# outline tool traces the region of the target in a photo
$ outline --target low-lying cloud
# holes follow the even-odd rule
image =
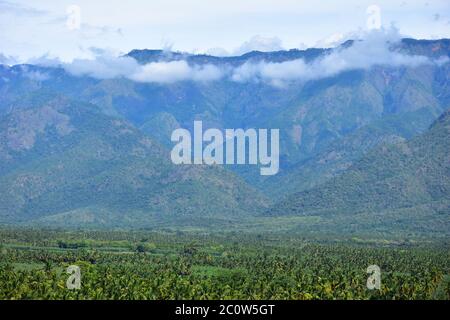
[[[408,55],[397,50],[401,38],[395,29],[372,31],[355,40],[351,46],[341,46],[312,61],[308,62],[302,59],[297,59],[283,62],[253,61],[248,61],[239,66],[232,67],[228,65],[204,64],[191,64],[184,60],[152,62],[145,64],[139,64],[134,58],[126,56],[119,57],[105,52],[96,52],[95,59],[76,59],[70,63],[59,63],[63,68],[71,74],[77,76],[88,76],[99,79],[124,78],[143,83],[161,83],[165,84],[181,81],[198,81],[205,82],[223,79],[238,82],[262,81],[277,86],[281,86],[293,81],[309,81],[334,76],[346,71],[357,70],[368,70],[375,66],[406,67],[417,67],[421,65],[445,63],[449,60],[447,56],[437,60],[425,56],[415,55]]]
[[[355,40],[351,46],[337,48],[330,53],[311,62],[307,63],[302,59],[298,59],[289,61],[276,63],[270,62],[260,62],[256,63],[248,62],[240,66],[233,71],[232,80],[241,82],[258,80],[267,81],[275,85],[279,85],[289,81],[307,81],[334,76],[345,71],[356,70],[368,70],[375,66],[383,66],[398,67],[403,66],[412,67],[416,67],[427,64],[439,64],[448,62],[448,57],[444,57],[435,61],[425,56],[413,55],[409,55],[399,52],[395,48],[399,43],[401,39],[395,30],[369,32],[363,39]]]
[[[139,82],[152,82],[167,83],[190,80],[195,81],[212,81],[220,79],[224,74],[220,68],[212,64],[202,65],[196,65],[190,66],[185,60],[181,60],[177,61],[149,63],[141,67],[134,73],[130,75],[129,79]]]
[[[123,77],[127,77],[137,71],[140,67],[136,60],[130,57],[115,57],[108,55],[101,56],[98,56],[94,59],[74,59],[71,63],[63,64],[62,67],[71,74],[77,76],[88,76],[99,79],[106,79]]]
[[[101,52],[96,55],[95,59],[76,59],[69,63],[60,64],[62,67],[71,74],[77,76],[88,76],[99,79],[126,78],[137,82],[150,83],[171,83],[181,81],[212,81],[217,80],[224,76],[224,72],[218,67],[212,64],[200,65],[190,65],[184,60],[154,62],[141,65],[134,58],[126,56],[118,57],[106,52]]]

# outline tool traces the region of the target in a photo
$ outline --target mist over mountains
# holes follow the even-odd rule
[[[450,105],[449,74],[450,40],[425,40],[401,39],[388,32],[361,40],[349,41],[334,49],[315,49],[268,52],[251,52],[237,57],[219,57],[152,50],[134,50],[124,56],[99,55],[96,60],[76,60],[68,64],[40,59],[31,64],[0,67],[0,223],[55,226],[156,228],[161,227],[204,228],[208,227],[233,228],[256,222],[268,230],[282,229],[294,231],[377,232],[448,236],[450,216],[448,137],[448,109]],[[272,177],[260,177],[258,168],[245,166],[174,166],[169,157],[171,132],[178,127],[192,129],[193,120],[202,120],[205,128],[280,128],[280,173]],[[427,221],[427,227],[416,227],[420,221]]]

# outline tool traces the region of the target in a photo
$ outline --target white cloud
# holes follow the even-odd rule
[[[376,65],[381,65],[397,67],[402,66],[416,67],[420,65],[435,63],[439,64],[444,63],[440,60],[432,60],[428,57],[415,55],[409,55],[396,51],[394,47],[398,44],[401,38],[396,29],[392,28],[387,30],[383,29],[366,33],[361,38],[356,40],[352,46],[345,48],[337,48],[330,53],[307,64],[303,59],[298,59],[279,63],[265,62],[257,62],[259,63],[248,62],[237,68],[233,72],[232,79],[239,82],[246,81],[266,81],[275,85],[281,85],[285,82],[294,80],[305,81],[323,78],[333,76],[345,71],[361,69],[366,70]]]
[[[238,48],[232,53],[235,55],[241,55],[253,51],[259,51],[266,52],[284,50],[282,45],[282,41],[277,37],[265,37],[257,35],[246,41]]]
[[[168,83],[187,80],[202,81],[211,81],[220,79],[223,75],[223,72],[217,67],[213,65],[195,66],[190,66],[186,61],[180,60],[181,61],[161,62],[156,62],[147,64],[138,69],[135,73],[131,74],[129,78],[138,82],[151,82]]]
[[[367,70],[377,65],[397,67],[402,66],[415,67],[426,64],[442,64],[448,62],[448,58],[433,60],[425,56],[413,55],[408,55],[395,50],[402,38],[395,28],[372,31],[358,35],[352,46],[344,47],[337,47],[329,53],[310,62],[298,59],[282,62],[250,61],[236,67],[209,64],[203,65],[190,64],[184,60],[154,62],[142,65],[137,62],[134,58],[126,56],[117,56],[117,53],[91,48],[90,52],[93,58],[87,59],[76,59],[69,63],[57,63],[70,73],[76,76],[88,76],[99,79],[126,78],[137,82],[152,83],[171,83],[179,81],[216,81],[224,78],[235,82],[261,81],[269,83],[275,86],[282,86],[291,81],[307,81],[330,77],[349,70]],[[55,66],[55,60],[45,57],[34,61],[36,63],[49,66]]]
[[[17,59],[13,57],[5,55],[1,53],[0,54],[0,64],[7,65],[12,65],[17,64]]]
[[[91,57],[84,59],[75,59],[69,63],[64,63],[46,56],[36,59],[30,60],[30,63],[37,64],[42,66],[53,67],[60,66],[74,76],[87,76],[98,79],[126,78],[137,82],[152,83],[171,83],[179,81],[212,81],[217,80],[223,77],[224,73],[219,67],[210,64],[202,65],[189,65],[185,60],[154,62],[142,65],[137,62],[134,58],[127,56],[119,56],[112,51],[104,50],[96,48],[90,48],[89,50]]]
[[[160,39],[168,37],[176,44],[176,50],[187,51],[199,50],[203,51],[212,47],[222,47],[231,55],[238,49],[240,53],[250,50],[275,50],[281,43],[274,38],[270,41],[248,41],[248,47],[239,49],[243,41],[256,34],[278,36],[283,42],[283,47],[294,48],[301,42],[312,48],[319,38],[333,42],[326,36],[330,34],[343,34],[359,28],[366,28],[367,13],[365,7],[373,3],[359,0],[334,1],[262,0],[232,0],[228,1],[182,0],[149,1],[87,0],[35,1],[19,0],[0,0],[0,52],[17,57],[21,61],[50,52],[65,61],[84,57],[79,47],[99,46],[112,47],[125,52],[140,48],[160,48]],[[415,38],[429,38],[433,36],[444,38],[450,37],[450,29],[447,24],[450,5],[449,0],[432,0],[425,8],[423,0],[409,0],[405,6],[400,5],[403,0],[397,1],[380,0],[375,2],[381,9],[383,26],[395,21],[403,33]],[[74,30],[67,28],[68,17],[66,7],[75,3],[81,8],[81,28]],[[434,23],[432,18],[435,13],[441,14],[439,21]]]
[[[340,44],[346,40],[345,35],[341,33],[335,33],[327,37],[316,42],[316,45],[315,43],[314,47],[319,48],[330,48],[338,46]]]
[[[0,12],[3,14],[9,14],[21,16],[43,16],[48,14],[48,12],[47,11],[38,9],[17,3],[6,1],[0,0]]]
[[[138,71],[140,67],[135,59],[128,57],[99,56],[94,59],[76,59],[71,63],[64,64],[63,67],[70,73],[77,76],[83,76],[85,75],[100,79],[104,79],[122,77],[126,77]]]

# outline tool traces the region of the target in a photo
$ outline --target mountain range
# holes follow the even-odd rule
[[[146,227],[233,228],[262,220],[266,230],[307,230],[346,232],[373,232],[448,235],[450,219],[448,137],[448,109],[450,105],[449,74],[450,40],[424,40],[404,39],[389,48],[403,57],[418,57],[439,61],[435,63],[381,63],[363,67],[348,68],[332,74],[305,79],[295,77],[281,84],[261,78],[242,81],[225,78],[213,81],[184,80],[169,82],[135,81],[126,77],[102,77],[76,73],[63,65],[26,64],[0,67],[0,223],[54,226],[99,227]],[[205,128],[280,128],[280,174],[263,178],[255,166],[176,166],[170,162],[171,132],[180,127],[192,130],[193,120],[202,120]],[[310,66],[359,45],[356,41],[347,41],[337,48],[248,53],[237,57],[219,57],[153,50],[134,50],[124,56],[142,65],[182,61],[193,67],[214,66],[222,70],[268,65],[276,76],[285,63],[301,61]]]

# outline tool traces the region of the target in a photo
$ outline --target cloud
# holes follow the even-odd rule
[[[314,47],[319,48],[329,48],[336,47],[347,39],[349,38],[344,35],[345,34],[339,33],[335,33],[323,39],[319,40],[315,43]]]
[[[1,53],[0,54],[0,64],[12,66],[11,65],[17,64],[17,59],[13,57],[5,55]]]
[[[149,82],[170,83],[178,81],[192,80],[195,81],[209,81],[218,80],[223,76],[223,72],[216,66],[210,64],[202,66],[197,65],[191,66],[184,60],[179,61],[163,62],[156,62],[147,64],[141,67],[136,73],[132,74],[129,78],[138,82]]]
[[[73,30],[75,32],[79,33],[79,35],[83,38],[87,39],[96,38],[100,38],[110,34],[113,35],[122,37],[123,35],[123,30],[120,28],[115,28],[107,26],[98,26],[85,23],[82,23],[79,29]]]
[[[83,8],[86,8],[86,13],[76,17],[66,10],[66,3],[40,3],[35,1],[0,0],[0,52],[9,55],[14,55],[17,61],[14,63],[23,63],[33,57],[45,54],[45,52],[58,56],[60,60],[70,61],[76,57],[82,59],[86,56],[78,49],[82,46],[90,46],[94,45],[103,46],[120,42],[126,33],[121,25],[110,26],[104,23],[103,19],[96,19],[86,4]],[[0,63],[11,64],[8,60]]]
[[[254,51],[268,52],[275,51],[285,50],[285,48],[283,47],[281,39],[277,37],[265,37],[258,35],[256,35],[251,38],[243,43],[238,47],[231,51],[227,51],[226,49],[219,47],[211,48],[206,50],[206,54],[223,57],[224,56],[238,56]]]
[[[89,48],[89,52],[93,55],[93,58],[87,59],[75,59],[69,63],[64,63],[50,58],[46,56],[36,59],[31,60],[32,63],[38,64],[43,66],[52,67],[58,66],[63,68],[69,73],[75,76],[87,76],[98,79],[126,78],[137,82],[150,83],[171,83],[181,81],[211,81],[218,80],[224,76],[224,71],[218,67],[210,64],[202,65],[189,65],[185,60],[154,62],[142,65],[137,62],[134,58],[127,56],[118,56],[111,51],[95,48]]]
[[[363,35],[362,39],[357,39],[352,46],[335,48],[332,52],[307,64],[303,59],[298,59],[279,63],[267,62],[257,62],[259,63],[248,62],[236,68],[231,76],[232,80],[240,82],[249,81],[265,81],[278,86],[290,81],[303,81],[314,80],[334,76],[345,71],[356,70],[367,70],[374,66],[379,65],[396,67],[403,66],[415,67],[426,64],[441,64],[447,62],[448,59],[431,60],[429,57],[414,55],[409,55],[402,53],[395,49],[395,46],[399,44],[401,38],[396,29],[393,28],[386,30],[371,31]]]
[[[73,75],[78,76],[88,76],[99,79],[106,79],[122,77],[127,77],[137,72],[140,67],[136,60],[130,57],[112,57],[107,55],[105,56],[99,56],[94,59],[74,59],[71,63],[67,63],[62,65],[64,69]]]
[[[48,12],[43,10],[36,9],[32,7],[26,6],[19,4],[7,1],[0,0],[0,13],[5,14],[11,14],[21,16],[34,16],[32,17],[44,16],[48,14]]]
[[[259,35],[255,35],[249,40],[245,42],[238,48],[232,53],[236,55],[241,55],[253,51],[260,51],[264,52],[277,51],[283,50],[282,41],[277,37],[264,37]]]
[[[327,54],[308,62],[302,59],[289,60],[284,62],[250,61],[236,67],[208,64],[191,64],[184,60],[167,60],[140,65],[134,58],[126,56],[119,56],[115,53],[95,48],[89,48],[93,58],[89,59],[76,59],[69,63],[60,63],[58,64],[74,76],[88,76],[99,79],[124,78],[137,82],[148,83],[172,83],[180,81],[214,81],[222,79],[238,82],[264,82],[281,87],[292,81],[306,81],[335,76],[340,73],[352,70],[368,70],[374,66],[384,66],[399,67],[403,66],[414,67],[427,64],[442,64],[448,62],[448,57],[433,59],[424,56],[404,54],[398,50],[401,37],[395,28],[369,31],[358,36],[351,46],[340,46],[332,50]],[[46,57],[35,60],[39,65],[55,66],[55,60]]]

